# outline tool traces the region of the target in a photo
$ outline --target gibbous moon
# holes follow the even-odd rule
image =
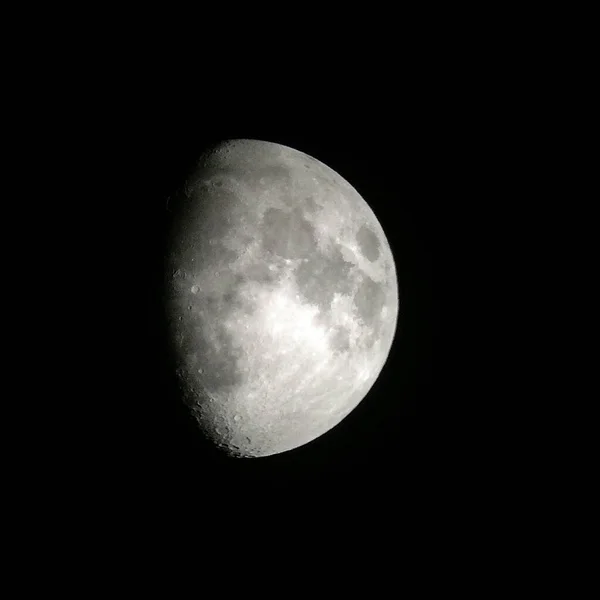
[[[224,451],[238,457],[264,457],[297,448],[324,434],[347,416],[370,391],[388,356],[396,329],[399,304],[397,278],[393,257],[382,227],[366,202],[348,182],[320,161],[292,148],[257,140],[235,140],[223,142],[202,156],[179,199],[167,256],[167,318],[179,381],[185,400],[205,435]]]

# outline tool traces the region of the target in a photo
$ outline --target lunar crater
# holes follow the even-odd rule
[[[380,254],[378,237],[373,231],[364,225],[362,225],[357,234],[356,238],[362,253],[369,261],[374,262],[379,258]]]

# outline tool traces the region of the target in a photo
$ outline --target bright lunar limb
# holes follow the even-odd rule
[[[386,361],[395,333],[399,306],[397,278],[392,254],[383,229],[369,206],[349,183],[322,162],[287,146],[256,140],[229,140],[203,155],[184,189],[176,213],[167,256],[167,314],[178,379],[186,401],[204,434],[223,450],[234,456],[255,457],[272,455],[296,448],[322,435],[346,417],[368,393]]]

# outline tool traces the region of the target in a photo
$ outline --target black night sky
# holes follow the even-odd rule
[[[191,498],[214,485],[231,489],[261,489],[298,484],[314,490],[334,482],[349,482],[352,486],[379,485],[396,489],[397,481],[413,481],[423,460],[421,415],[441,392],[435,369],[440,305],[433,260],[439,250],[438,235],[443,223],[438,208],[448,200],[443,191],[448,184],[448,132],[428,101],[415,92],[408,98],[385,91],[364,100],[360,96],[352,101],[326,93],[319,98],[289,94],[289,103],[270,103],[258,95],[240,105],[224,92],[223,101],[205,101],[199,88],[194,94],[150,77],[108,97],[106,110],[90,115],[94,133],[101,141],[93,156],[103,156],[102,168],[94,172],[107,197],[100,218],[111,223],[101,248],[96,249],[106,283],[94,293],[106,303],[98,318],[103,378],[89,387],[108,432],[95,452],[103,474],[112,487],[159,499]],[[394,255],[399,281],[401,305],[395,341],[384,369],[367,397],[335,428],[310,444],[279,455],[257,459],[227,459],[206,445],[177,395],[165,356],[162,301],[162,258],[169,196],[175,192],[201,152],[219,139],[250,138],[285,144],[317,158],[346,178],[370,205],[385,230]]]
[[[377,564],[377,576],[385,569],[402,584],[404,562],[393,553],[402,545],[411,556],[422,556],[416,545],[405,544],[404,527],[415,526],[420,543],[431,544],[422,524],[441,520],[463,527],[452,512],[452,497],[468,512],[472,504],[486,506],[482,477],[494,471],[484,451],[487,438],[503,456],[514,442],[503,428],[500,444],[492,437],[502,417],[519,422],[520,390],[505,393],[498,383],[517,369],[512,351],[525,344],[520,333],[503,347],[500,340],[508,303],[521,308],[524,291],[512,282],[506,258],[515,240],[501,219],[518,222],[534,186],[524,189],[510,177],[528,167],[533,144],[524,144],[519,117],[523,100],[522,89],[505,86],[492,58],[483,52],[488,24],[482,20],[472,41],[471,15],[464,15],[465,36],[431,6],[420,25],[400,12],[375,7],[370,25],[361,6],[355,26],[343,21],[350,7],[331,11],[336,21],[326,24],[321,7],[265,7],[264,33],[246,23],[241,6],[226,5],[224,18],[214,18],[198,3],[200,17],[184,14],[192,32],[163,24],[163,6],[156,27],[143,21],[150,8],[136,9],[130,22],[121,12],[106,17],[64,15],[65,35],[36,17],[54,38],[42,47],[14,44],[9,57],[24,83],[6,93],[25,90],[23,119],[6,110],[6,126],[15,125],[24,149],[32,152],[16,201],[28,213],[22,221],[6,219],[6,234],[18,234],[8,261],[32,279],[26,287],[6,278],[8,297],[33,296],[35,303],[22,321],[7,312],[8,325],[33,324],[32,336],[22,334],[27,399],[14,395],[16,403],[29,405],[32,425],[45,429],[49,439],[30,452],[36,469],[45,471],[30,499],[32,515],[49,509],[48,518],[57,528],[47,555],[64,541],[60,513],[72,521],[114,531],[99,565],[120,549],[128,561],[133,553],[120,542],[132,521],[146,537],[133,536],[140,549],[160,525],[185,532],[194,524],[206,529],[206,536],[192,536],[192,545],[204,551],[207,540],[223,539],[228,574],[225,579],[196,563],[196,581],[225,593],[245,555],[257,554],[263,564],[252,576],[261,586],[279,590],[269,562],[281,547],[271,543],[267,553],[255,553],[266,522],[296,543],[288,530],[309,512],[324,522],[310,542],[311,553],[337,524],[348,531],[358,564],[375,549],[390,555],[393,566]],[[248,138],[283,144],[318,159],[345,178],[369,204],[384,229],[394,256],[400,293],[399,323],[388,360],[370,392],[340,424],[309,444],[278,455],[252,459],[229,459],[205,442],[176,388],[166,345],[163,262],[170,201],[202,153],[217,141]],[[292,562],[294,583],[310,572],[330,572],[354,584],[354,565],[334,566],[307,553]],[[362,543],[356,523],[386,537],[391,522],[398,524],[398,535],[370,546]],[[503,29],[495,50],[503,58],[512,40]],[[246,522],[257,526],[257,534],[243,538],[238,529]],[[309,19],[293,41],[290,31],[303,14]],[[536,46],[536,61],[526,65],[525,81],[536,71],[540,52]],[[40,266],[49,270],[48,282],[34,279]],[[21,450],[16,445],[7,458],[17,466]],[[501,259],[494,265],[484,250],[488,245]],[[35,68],[19,64],[30,50]],[[426,579],[439,577],[426,560]],[[35,472],[22,469],[24,478],[37,480]],[[59,381],[56,390],[47,390],[50,378]],[[271,24],[271,13],[281,15],[281,23]],[[54,428],[44,411],[61,424]],[[34,222],[44,235],[29,230]]]
[[[375,130],[372,134],[349,123],[328,123],[326,116],[308,128],[295,119],[263,120],[249,116],[233,123],[222,117],[207,123],[202,117],[194,121],[179,118],[171,122],[163,115],[164,121],[150,122],[146,140],[140,142],[145,160],[139,165],[138,190],[139,214],[145,230],[143,251],[139,257],[154,286],[143,286],[138,302],[148,313],[147,337],[136,350],[140,384],[124,391],[128,402],[140,403],[140,431],[134,434],[137,457],[144,469],[157,467],[162,476],[183,480],[187,486],[189,479],[209,477],[227,481],[257,482],[301,479],[318,480],[334,476],[375,477],[378,470],[411,468],[418,436],[418,409],[433,392],[433,342],[436,324],[432,280],[432,263],[435,210],[423,171],[423,157],[408,153],[400,132]],[[252,138],[280,143],[303,151],[327,164],[351,182],[372,207],[387,234],[396,262],[400,287],[401,307],[396,339],[384,370],[369,394],[345,420],[327,434],[305,446],[280,455],[258,459],[225,459],[205,446],[177,395],[161,360],[160,242],[163,234],[162,226],[168,221],[167,200],[200,152],[216,140],[231,138]]]

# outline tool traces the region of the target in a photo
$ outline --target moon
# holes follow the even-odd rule
[[[264,141],[241,139],[222,142],[203,155],[183,188],[175,212],[166,258],[166,311],[170,341],[175,358],[177,379],[185,401],[205,436],[231,457],[264,457],[288,451],[313,441],[343,420],[369,392],[386,362],[395,335],[399,306],[397,277],[392,252],[380,223],[367,203],[343,177],[318,160],[296,149]]]

